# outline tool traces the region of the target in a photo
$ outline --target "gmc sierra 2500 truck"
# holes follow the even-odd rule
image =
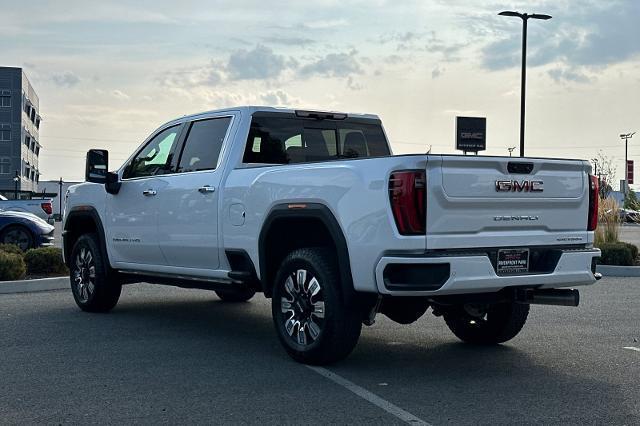
[[[578,305],[578,291],[565,288],[591,284],[599,278],[594,265],[600,253],[593,245],[597,216],[597,184],[586,161],[552,159],[446,155],[393,155],[378,116],[258,107],[238,107],[182,117],[158,128],[116,172],[109,172],[107,150],[88,151],[85,183],[71,187],[67,193],[64,223],[64,249],[74,300],[83,311],[107,312],[117,304],[123,283],[145,282],[214,290],[223,301],[243,303],[259,292],[271,299],[274,325],[282,345],[295,360],[319,365],[345,358],[357,344],[363,324],[372,325],[378,312],[401,324],[413,323],[431,308],[462,341],[478,344],[497,344],[513,338],[523,328],[531,304]]]

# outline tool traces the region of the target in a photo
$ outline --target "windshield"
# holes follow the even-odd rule
[[[349,119],[341,120],[320,120],[295,117],[283,117],[281,113],[277,116],[271,115],[253,117],[243,159],[243,163],[288,164],[321,161],[329,161],[342,158],[366,158],[386,156],[390,155],[389,147],[380,122],[376,120]]]

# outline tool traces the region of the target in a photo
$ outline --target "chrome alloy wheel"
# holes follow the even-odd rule
[[[299,269],[287,276],[284,285],[285,294],[281,299],[281,310],[283,314],[284,328],[294,342],[303,346],[308,345],[317,340],[321,333],[324,322],[325,309],[321,285],[317,278],[305,269]]]
[[[82,247],[76,256],[74,264],[73,275],[73,284],[74,284],[77,296],[80,302],[86,303],[94,292],[95,288],[96,271],[94,257],[90,250],[86,247]]]

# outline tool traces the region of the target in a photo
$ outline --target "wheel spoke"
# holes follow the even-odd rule
[[[89,276],[92,280],[96,278],[96,275],[95,266],[91,266],[90,268],[89,266]]]
[[[301,325],[298,330],[297,339],[299,344],[301,345],[305,345],[307,344],[307,340],[305,330],[305,326],[303,325]]]
[[[284,297],[282,297],[281,300],[281,309],[282,313],[293,312],[292,305],[291,301],[288,300]]]
[[[298,290],[306,288],[304,286],[304,285],[306,281],[307,273],[307,271],[303,269],[299,269],[296,274],[297,284],[297,288]]]
[[[312,277],[312,278],[309,283],[308,290],[308,294],[309,292],[311,296],[313,296],[317,295],[321,288],[319,283],[315,277]]]
[[[295,299],[295,294],[298,292],[296,292],[292,278],[290,276],[286,278],[285,285],[285,289],[290,296],[291,296],[292,300]]]
[[[295,325],[300,323],[297,320],[296,321],[292,315],[286,322],[285,324],[285,328],[290,337],[291,336],[292,336],[294,331]]]
[[[322,301],[318,301],[313,304],[314,309],[312,313],[312,315],[317,317],[318,318],[324,318],[325,308],[324,302]]]
[[[319,335],[321,330],[319,326],[314,322],[312,318],[311,317],[307,323],[307,328],[309,332],[310,336],[312,340],[316,340],[317,339]]]
[[[89,264],[91,263],[93,259],[91,251],[87,251],[86,259],[86,263]]]
[[[93,293],[95,289],[95,287],[93,283],[90,282],[85,285],[87,292],[87,298],[89,298]]]

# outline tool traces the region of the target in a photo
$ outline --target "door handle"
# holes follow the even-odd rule
[[[152,189],[148,189],[141,192],[146,196],[153,196],[157,195],[157,191]]]
[[[201,187],[198,189],[199,192],[204,194],[207,193],[211,193],[215,191],[215,187],[209,186],[210,185],[206,185]]]

